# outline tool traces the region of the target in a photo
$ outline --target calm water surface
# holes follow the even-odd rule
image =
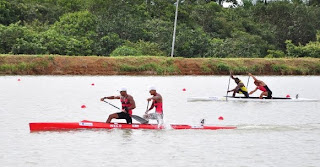
[[[283,167],[320,166],[320,102],[296,102],[292,103],[270,102],[253,103],[249,102],[187,102],[187,97],[196,96],[224,96],[228,85],[228,76],[204,76],[158,77],[98,76],[0,76],[0,117],[1,121],[0,136],[0,165],[5,166],[40,166],[75,166],[79,167],[96,166],[176,166],[180,167],[191,166],[252,166]],[[205,118],[207,124],[238,126],[237,130],[174,130],[170,129],[162,130],[90,130],[30,133],[28,122],[77,122],[84,119],[98,121],[105,121],[108,115],[118,110],[105,103],[98,101],[101,97],[118,94],[117,90],[123,86],[127,86],[129,94],[133,95],[137,105],[134,114],[143,115],[147,104],[146,98],[150,97],[147,88],[152,85],[156,86],[164,99],[165,121],[167,127],[171,123],[181,123],[198,125],[201,118]],[[264,80],[276,96],[294,95],[299,93],[300,97],[320,99],[319,89],[320,77],[316,76],[300,77],[302,76],[276,77],[261,76],[257,78]],[[110,102],[120,107],[120,101],[114,100]],[[248,76],[240,76],[243,82],[247,82]],[[251,79],[248,90],[252,90],[254,86]],[[230,87],[235,87],[234,81],[230,83]],[[87,109],[81,109],[81,105],[86,105]],[[221,116],[225,117],[223,121],[217,119]]]

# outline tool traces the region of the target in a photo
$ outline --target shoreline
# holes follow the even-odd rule
[[[0,55],[0,75],[62,75],[102,75],[111,75],[154,76],[166,76],[201,75],[229,75],[230,70],[235,75],[246,75],[250,72],[256,75],[320,75],[320,59],[316,58],[185,58],[177,57],[173,58],[169,57],[141,56],[113,57],[91,56],[71,56],[49,55]]]

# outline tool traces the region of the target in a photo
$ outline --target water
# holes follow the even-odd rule
[[[0,165],[5,166],[75,166],[79,167],[96,166],[179,166],[250,166],[286,166],[320,166],[320,111],[320,103],[314,102],[298,102],[294,103],[268,102],[257,103],[247,102],[187,102],[187,97],[196,96],[224,96],[228,85],[228,76],[191,76],[153,77],[103,76],[2,76],[0,80],[0,116],[1,122],[0,135]],[[84,119],[98,121],[105,121],[108,115],[118,110],[105,103],[98,101],[101,97],[118,94],[117,90],[124,86],[128,87],[128,93],[134,96],[137,106],[133,114],[142,115],[147,107],[148,89],[150,85],[155,85],[164,99],[165,121],[167,127],[171,123],[199,125],[201,119],[206,118],[206,124],[238,126],[237,130],[174,130],[170,129],[162,130],[92,130],[45,132],[29,133],[28,122],[77,122]],[[302,97],[307,98],[320,99],[319,89],[320,77],[316,76],[300,77],[302,76],[276,77],[258,76],[269,85],[275,96],[285,96],[289,94],[294,97],[297,92]],[[246,84],[248,76],[239,76]],[[112,99],[111,103],[120,106],[120,102]],[[249,90],[255,87],[250,79]],[[81,105],[86,105],[87,109],[81,109]],[[221,116],[225,117],[223,121],[217,119]],[[231,82],[230,87],[234,87],[235,83]]]

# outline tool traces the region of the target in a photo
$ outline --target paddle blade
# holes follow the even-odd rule
[[[139,123],[143,124],[147,124],[148,122],[149,121],[141,117],[136,115],[132,115],[132,118],[139,122]]]

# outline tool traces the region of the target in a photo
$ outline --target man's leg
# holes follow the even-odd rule
[[[110,123],[113,118],[119,118],[118,114],[116,113],[112,114],[110,114],[106,122],[106,123]]]
[[[264,95],[265,96],[268,96],[268,92],[262,92],[259,98],[262,99]]]
[[[160,114],[156,113],[156,115],[157,123],[161,125],[163,124],[163,114]]]
[[[132,124],[132,119],[130,115],[128,113],[126,117],[126,119],[125,117],[127,124]]]

